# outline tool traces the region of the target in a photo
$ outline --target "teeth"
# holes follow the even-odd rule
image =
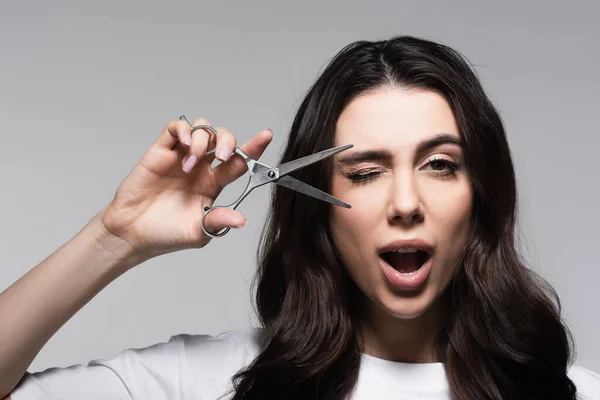
[[[414,248],[401,248],[403,249],[399,249],[395,250],[395,252],[402,253],[414,253],[418,251],[418,249]]]

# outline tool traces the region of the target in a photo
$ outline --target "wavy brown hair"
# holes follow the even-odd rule
[[[561,316],[560,302],[553,288],[526,266],[517,249],[516,233],[517,199],[515,175],[503,123],[467,60],[456,51],[442,44],[409,36],[402,36],[383,41],[359,41],[346,46],[330,62],[307,93],[297,112],[281,161],[286,162],[333,146],[336,122],[346,106],[359,94],[388,86],[431,90],[443,95],[453,111],[464,144],[465,162],[472,186],[473,200],[471,233],[455,275],[440,299],[445,319],[438,336],[437,349],[446,370],[452,398],[458,400],[511,399],[576,399],[576,388],[567,375],[572,359],[573,339]],[[254,361],[233,377],[233,399],[346,399],[355,386],[361,359],[362,338],[357,314],[359,290],[346,273],[332,241],[328,224],[331,205],[276,185],[258,252],[259,267],[256,277],[256,308],[262,327],[263,346]],[[328,160],[297,171],[294,176],[326,192],[331,189],[332,161]]]

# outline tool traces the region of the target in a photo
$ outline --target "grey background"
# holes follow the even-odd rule
[[[599,267],[597,247],[600,242],[598,200],[598,102],[599,28],[595,23],[600,11],[598,2],[406,2],[185,2],[5,2],[0,2],[0,120],[2,125],[0,155],[2,186],[0,200],[0,289],[4,289],[74,235],[97,212],[110,201],[118,185],[152,143],[166,122],[184,113],[190,118],[207,117],[213,124],[225,125],[243,142],[265,127],[272,127],[276,136],[261,161],[275,164],[302,95],[328,61],[342,46],[359,39],[384,39],[397,34],[410,34],[441,41],[463,52],[474,63],[487,90],[504,117],[518,175],[521,227],[530,264],[554,285],[563,302],[565,315],[578,344],[578,363],[600,373]],[[255,190],[239,209],[247,215],[249,226],[212,243],[207,248],[162,256],[130,271],[101,292],[52,338],[32,364],[32,371],[113,356],[123,348],[147,346],[181,332],[212,334],[253,324],[249,288],[258,236],[267,209],[269,190]],[[242,180],[227,188],[219,202],[232,201],[242,188]]]

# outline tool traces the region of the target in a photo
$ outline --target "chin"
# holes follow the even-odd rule
[[[392,292],[388,289],[384,287],[382,295],[378,298],[376,302],[379,308],[383,310],[387,314],[398,319],[413,319],[421,317],[429,311],[435,302],[435,297],[433,287],[425,287],[420,292],[397,294]]]

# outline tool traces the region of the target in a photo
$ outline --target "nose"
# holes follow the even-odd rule
[[[423,220],[423,216],[421,201],[413,174],[407,174],[395,178],[390,188],[387,215],[389,221],[394,222],[415,223]]]

